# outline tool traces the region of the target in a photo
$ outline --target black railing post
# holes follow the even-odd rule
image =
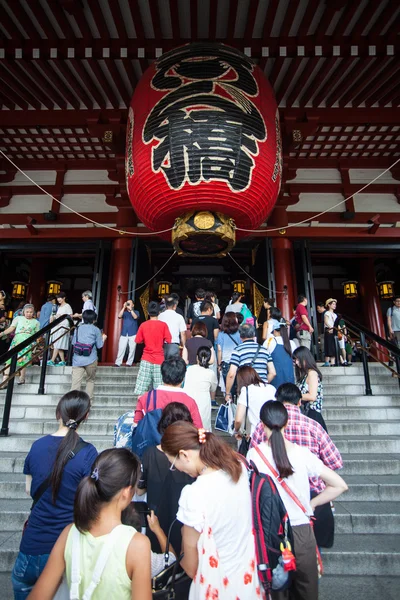
[[[45,335],[45,349],[42,358],[42,363],[40,375],[40,381],[38,390],[38,394],[45,394],[45,383],[47,364],[48,352],[49,348],[48,347],[50,343],[50,337],[51,333],[49,329]]]
[[[11,377],[8,383],[6,393],[4,410],[3,415],[2,428],[1,426],[0,436],[8,436],[9,430],[9,422],[11,407],[15,377]],[[14,375],[15,371],[16,371],[18,355],[16,353],[11,359],[9,374],[10,376]]]
[[[395,355],[396,371],[397,369],[398,376],[399,374],[398,380],[399,388],[400,386],[400,357],[397,355]]]
[[[367,355],[365,351],[362,351],[362,359],[364,375],[366,390],[366,396],[371,396],[373,395],[371,386],[369,368]],[[360,330],[360,342],[362,347],[366,349],[366,341],[365,334]]]
[[[340,356],[339,351],[340,353],[339,346],[339,342],[338,337],[334,332],[335,348],[335,365],[336,367],[340,366]]]

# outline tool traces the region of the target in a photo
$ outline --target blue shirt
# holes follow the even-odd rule
[[[134,318],[129,311],[124,311],[122,318],[123,322],[121,334],[123,336],[133,336],[137,334],[138,328],[138,319],[134,319]],[[135,310],[133,312],[139,317],[139,311]]]
[[[259,347],[258,343],[257,343],[252,340],[245,340],[232,352],[230,364],[238,367],[246,365],[251,366],[251,363]],[[273,362],[270,354],[264,347],[260,347],[260,349],[256,359],[252,366],[263,381],[267,382],[268,370],[268,362]]]
[[[92,350],[89,356],[80,356],[74,353],[73,356],[72,366],[83,367],[91,364],[98,359],[97,350],[103,347],[103,340],[101,332],[99,328],[92,324],[83,324],[78,327],[78,342],[92,345]],[[77,340],[77,331],[75,331],[73,338],[73,346]]]
[[[46,490],[31,512],[28,525],[22,537],[20,551],[29,555],[38,555],[50,553],[62,530],[69,524],[73,522],[73,511],[75,494],[81,479],[91,473],[92,465],[97,456],[97,451],[92,444],[87,444],[75,457],[68,461],[64,468],[56,504],[53,504],[51,486]],[[32,476],[31,493],[32,499],[42,483],[51,473],[60,443],[65,438],[47,435],[34,442],[25,460],[24,469],[24,474]]]
[[[221,347],[222,357],[222,362],[230,362],[231,355],[234,349],[241,343],[240,336],[238,331],[234,333],[230,334],[221,331],[218,335],[217,340],[217,344]]]
[[[51,315],[52,315],[53,307],[54,306],[52,302],[46,302],[41,308],[40,315],[39,319],[40,329],[44,327],[49,324]]]

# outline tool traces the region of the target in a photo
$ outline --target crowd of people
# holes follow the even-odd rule
[[[63,292],[47,299],[38,316],[28,303],[0,335],[14,334],[12,345],[16,345],[56,318],[69,315],[82,321],[73,334],[72,390],[61,398],[56,409],[57,431],[36,441],[25,459],[26,491],[34,500],[11,577],[16,600],[62,598],[63,589],[82,597],[150,599],[152,578],[166,566],[179,561],[191,585],[176,592],[176,598],[231,600],[239,596],[242,600],[266,597],[258,576],[256,547],[252,522],[252,503],[248,473],[249,462],[273,479],[291,521],[296,565],[289,590],[272,590],[272,599],[289,597],[311,600],[318,598],[318,571],[314,547],[330,547],[333,543],[334,522],[331,501],[348,488],[336,471],[343,466],[341,455],[329,435],[323,415],[323,376],[311,351],[313,329],[307,309],[307,297],[300,295],[291,321],[285,320],[271,297],[264,300],[266,318],[261,328],[240,295],[235,292],[223,315],[214,293],[198,290],[184,317],[176,293],[148,305],[148,320],[143,322],[131,299],[119,311],[122,327],[115,367],[134,365],[137,344],[144,345],[133,395],[137,400],[130,430],[121,447],[100,452],[80,437],[77,428],[89,418],[91,406],[96,401],[94,383],[99,352],[106,337],[96,325],[97,314],[89,291],[82,294],[82,312],[74,314]],[[336,313],[337,301],[331,298],[317,307],[323,321],[325,366],[335,365],[337,341],[341,364],[351,364],[345,321]],[[150,413],[157,416],[157,436],[147,440],[140,458],[131,452],[130,440]],[[231,442],[213,433],[212,411],[223,404],[234,406]],[[49,364],[64,364],[69,336],[62,331],[63,320],[52,333],[53,353]],[[399,329],[400,297],[386,316],[394,339]],[[30,347],[19,360],[23,368],[30,359]],[[240,454],[246,440],[247,464]],[[146,507],[145,518],[137,510],[142,503]],[[21,370],[19,384],[25,381],[25,369]],[[86,392],[79,390],[86,374]],[[314,515],[314,531],[309,520]]]

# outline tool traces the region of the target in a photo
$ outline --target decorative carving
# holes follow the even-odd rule
[[[212,256],[223,257],[232,249],[235,243],[235,225],[233,220],[219,212],[213,213],[206,211],[194,212],[196,211],[190,211],[175,220],[175,227],[172,233],[172,242],[175,249],[180,256]]]
[[[146,321],[148,318],[148,309],[147,311],[149,300],[149,285],[148,285],[143,292],[140,297],[140,301],[145,317]]]

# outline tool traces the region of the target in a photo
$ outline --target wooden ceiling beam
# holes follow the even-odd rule
[[[78,81],[76,77],[72,72],[64,59],[60,61],[57,61],[56,65],[55,65],[69,85],[75,92],[78,97],[85,106],[89,109],[93,107],[93,103],[87,93]]]
[[[328,28],[336,12],[343,7],[338,6],[336,2],[330,3],[325,3],[325,7],[321,19],[316,28],[315,37],[316,44],[320,44],[325,35]]]
[[[56,64],[54,61],[38,60],[34,62],[36,62],[38,67],[42,70],[50,81],[58,86],[58,89],[63,98],[65,98],[70,105],[77,110],[80,108],[80,103],[61,79],[59,73],[51,66]]]
[[[353,66],[349,72],[340,83],[339,90],[345,90],[346,88],[347,82],[352,80],[354,69],[357,57],[349,57],[340,62],[340,63],[336,68],[333,74],[330,75],[320,89],[318,93],[313,100],[313,106],[319,106],[326,98],[329,93],[334,89],[338,82],[352,65]]]
[[[391,61],[386,64],[386,65],[375,78],[373,82],[372,82],[353,99],[353,104],[362,102],[367,101],[369,97],[373,95],[383,84],[387,84],[400,67],[399,62],[394,56]]]
[[[96,86],[87,70],[85,69],[84,65],[81,60],[75,59],[71,59],[70,62],[82,81],[88,89],[91,94],[101,109],[106,109],[106,102],[104,98]]]
[[[238,6],[238,0],[229,0],[229,12],[227,16],[228,25],[227,28],[227,39],[228,43],[234,39],[234,34],[236,22]]]
[[[10,101],[4,94],[4,90],[2,90],[0,94],[0,106],[1,108],[4,106],[10,110],[15,110],[16,106],[14,102]]]
[[[47,4],[52,13],[58,25],[61,30],[67,41],[76,40],[76,36],[66,15],[63,9],[61,4],[58,2],[52,2]]]
[[[368,25],[379,8],[379,3],[373,2],[369,2],[355,23],[352,29],[351,33],[351,37],[355,43],[359,42],[362,36],[362,34]]]
[[[246,26],[244,34],[244,38],[247,39],[253,38],[253,34],[255,22],[259,4],[260,4],[260,0],[251,2],[250,3],[249,8],[247,14]]]
[[[134,69],[132,64],[131,59],[126,58],[122,58],[122,63],[126,72],[128,78],[132,86],[133,91],[134,90],[138,82],[135,70]]]
[[[278,36],[289,37],[289,34],[301,0],[291,0],[286,11]]]
[[[144,40],[144,29],[143,22],[140,10],[139,0],[131,0],[129,3],[129,7],[131,12],[131,16],[133,21],[136,33],[136,40],[129,40],[129,46],[136,43],[136,54],[135,59],[137,56],[137,47],[142,47]]]
[[[399,102],[400,84],[393,89],[389,92],[387,93],[380,99],[379,103],[381,107],[385,107],[389,102],[392,102],[393,106],[399,106]],[[397,102],[396,104],[396,100],[397,98]]]
[[[291,59],[291,63],[280,85],[278,90],[275,94],[278,106],[283,99],[289,87],[296,75],[299,69],[303,59],[302,57],[299,57]]]
[[[125,20],[122,15],[121,9],[119,3],[112,0],[112,1],[108,3],[116,29],[118,33],[118,36],[121,41],[128,41],[128,31],[125,24]],[[129,5],[129,1],[127,4]]]
[[[315,77],[312,82],[308,87],[305,92],[301,97],[299,103],[301,107],[304,107],[312,97],[317,91],[319,87],[325,80],[329,75],[336,65],[336,59],[332,57],[331,58],[327,58]]]
[[[14,39],[19,41],[20,46],[22,41],[25,41],[23,37],[21,32],[15,24],[14,22],[8,14],[4,7],[2,7],[1,16],[1,23],[4,28],[11,37],[14,41]]]
[[[265,19],[264,24],[262,35],[262,42],[269,42],[270,40],[272,30],[276,15],[279,4],[279,0],[269,0],[268,7]]]
[[[131,98],[131,93],[127,89],[124,81],[118,70],[114,59],[106,58],[104,60],[107,68],[110,74],[115,86],[118,90],[126,106],[129,107],[130,102]]]
[[[393,3],[389,0],[388,4],[382,11],[374,24],[368,33],[368,39],[370,43],[374,43],[378,38],[393,16],[394,7]]]
[[[90,43],[90,40],[93,39],[93,35],[86,19],[86,16],[82,5],[76,4],[76,8],[71,15],[71,16],[75,21],[78,27],[82,37],[85,41]]]
[[[154,34],[156,40],[161,40],[163,36],[162,33],[161,23],[158,2],[150,2],[149,4],[151,15]],[[193,5],[193,2],[189,3]]]
[[[268,78],[270,83],[273,88],[279,76],[280,72],[283,67],[286,57],[282,56],[280,56],[276,58],[275,59],[272,69]]]
[[[46,79],[43,75],[38,68],[38,61],[33,61],[29,62],[22,59],[19,59],[19,64],[24,70],[28,72],[35,81],[41,90],[57,105],[62,109],[67,109],[67,103],[63,97],[58,93],[58,90],[54,89],[50,83]],[[53,109],[53,106],[49,107]]]
[[[331,34],[336,43],[340,42],[343,36],[345,31],[359,8],[361,4],[362,0],[353,0],[347,4],[340,18]]]
[[[353,83],[339,99],[339,106],[344,107],[354,98],[358,95],[365,86],[365,81],[364,77],[360,77],[353,79]],[[382,60],[378,60],[372,56],[367,65],[368,72],[367,73],[370,84],[376,76],[382,69],[391,59],[391,57],[387,57]],[[332,105],[339,97],[334,94],[326,100],[329,101],[329,105]]]
[[[197,13],[198,7],[198,3],[202,1],[203,0],[195,0],[190,3],[190,24],[191,40],[193,41],[197,41],[198,39],[198,18]]]
[[[310,76],[315,70],[320,59],[321,58],[315,56],[311,58],[302,58],[303,62],[305,60],[308,62],[303,70],[301,75],[298,80],[291,92],[287,100],[286,104],[289,108],[297,99],[301,91],[305,92],[307,88]]]
[[[111,104],[115,108],[119,108],[119,100],[115,94],[111,86],[105,76],[97,60],[92,59],[88,59],[88,63],[98,81],[102,87]]]
[[[8,7],[12,12],[15,18],[27,34],[31,40],[42,39],[39,33],[36,29],[29,16],[24,9],[22,5],[18,2],[8,2]]]
[[[10,74],[10,73],[0,61],[0,79],[19,96],[23,99],[23,101],[37,109],[41,109],[41,104],[35,97],[30,94],[30,92],[21,85],[16,77]],[[27,109],[27,105],[25,109]]]
[[[19,60],[13,61],[7,61],[7,68],[22,86],[35,98],[48,109],[52,109],[54,106],[54,102],[51,97],[49,98],[48,96],[40,86],[38,80],[34,81],[24,73],[24,68],[26,68],[28,73],[34,78],[35,74],[32,70],[32,66],[30,62],[24,60],[24,65]]]
[[[35,9],[34,14],[40,26],[44,32],[48,40],[53,43],[55,40],[59,39],[56,30],[51,22],[48,17],[42,5],[39,2]]]
[[[397,73],[390,76],[386,82],[386,80],[382,81],[380,86],[375,93],[368,97],[365,103],[367,107],[370,107],[376,103],[379,103],[381,99],[388,93],[396,87],[400,80],[400,75],[399,73],[400,65],[398,65],[399,69],[396,69]]]
[[[129,44],[120,39],[97,39],[93,38],[88,41],[74,37],[56,40],[54,44],[45,39],[29,40],[0,40],[0,48],[5,49],[6,57],[14,57],[17,49],[25,59],[31,59],[33,50],[39,51],[41,57],[50,57],[50,49],[57,49],[57,56],[52,60],[60,60],[60,56],[68,56],[68,51],[73,51],[75,58],[86,58],[87,47],[91,48],[93,59],[102,59],[104,49],[108,49],[111,58],[120,59],[122,47],[127,50],[128,58],[137,59],[139,48],[144,50],[145,58],[150,60],[155,58],[155,49],[161,47],[165,52],[187,43],[187,39],[180,38],[174,39],[129,39]],[[321,47],[321,57],[329,58],[333,56],[335,45],[330,36],[324,36],[318,44],[313,36],[307,36],[303,38],[293,36],[288,38],[282,37],[278,38],[260,39],[234,38],[229,40],[225,38],[213,40],[220,43],[228,43],[242,52],[246,46],[251,48],[252,57],[258,59],[262,57],[263,48],[268,47],[269,57],[273,58],[281,56],[281,47],[286,48],[286,58],[297,58],[299,46],[304,50],[304,57],[314,57],[316,53],[316,46]],[[377,57],[387,56],[387,41],[384,35],[374,42],[370,42],[364,37],[357,46],[358,56],[363,57],[370,56],[370,47],[372,43],[375,47]],[[352,56],[352,50],[353,44],[350,35],[340,41],[340,57]],[[394,46],[394,54],[400,50],[400,40],[393,40],[390,44]],[[138,20],[136,15],[135,29],[138,25]]]
[[[100,35],[100,39],[106,40],[110,38],[110,34],[105,20],[100,7],[100,3],[96,0],[87,0],[88,7],[91,13],[97,29]]]
[[[208,36],[211,41],[215,40],[217,35],[217,18],[218,2],[210,2],[209,28],[208,32]],[[171,8],[172,12],[173,2],[176,7],[177,0],[170,0]]]

